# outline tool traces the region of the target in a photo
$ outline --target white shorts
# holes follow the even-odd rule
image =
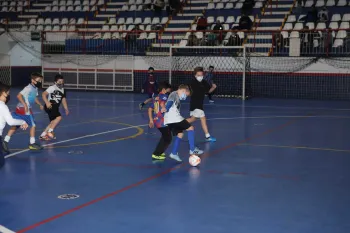
[[[196,118],[200,118],[205,117],[205,114],[203,110],[199,109],[194,109],[194,110],[190,112],[190,116],[192,116]]]

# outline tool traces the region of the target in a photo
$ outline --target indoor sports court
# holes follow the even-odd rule
[[[148,129],[146,110],[138,111],[138,104],[144,97],[138,94],[87,92],[71,92],[69,96],[71,115],[65,118],[65,122],[56,130],[57,140],[48,142],[43,151],[35,152],[26,150],[28,138],[27,132],[17,133],[10,145],[13,151],[7,158],[5,167],[1,171],[0,207],[1,225],[16,233],[31,232],[70,232],[190,232],[197,231],[205,233],[218,232],[256,233],[261,232],[278,233],[282,232],[291,233],[299,232],[342,233],[350,229],[349,220],[349,147],[346,140],[349,136],[349,107],[347,102],[255,99],[249,101],[218,99],[215,104],[205,104],[209,128],[218,141],[209,143],[203,141],[204,136],[199,121],[195,123],[197,145],[205,151],[199,168],[190,167],[186,159],[188,155],[188,143],[184,140],[181,144],[180,154],[185,161],[181,165],[167,158],[163,163],[152,163],[151,153],[159,138],[158,131]],[[46,115],[37,110],[35,114],[39,132],[47,123]],[[183,114],[188,114],[188,101],[182,105]]]

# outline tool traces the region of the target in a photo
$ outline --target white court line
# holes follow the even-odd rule
[[[45,145],[44,147],[55,145],[82,139],[111,133],[125,130],[130,129],[137,127],[144,127],[149,125],[147,124],[143,124],[141,125],[137,125],[114,130],[106,131],[94,134],[91,134],[79,137],[69,139],[49,144]],[[248,117],[241,117],[221,118],[213,118],[207,119],[208,121],[213,120],[223,120],[242,119],[254,119],[283,118],[318,118],[316,117],[321,118],[332,117],[337,118],[337,116],[307,116],[303,115],[305,116],[268,116]],[[24,149],[26,150],[19,151],[5,156],[5,159],[27,152],[30,149]]]
[[[5,226],[0,225],[0,233],[15,233],[14,231],[8,230],[10,229],[3,227]]]
[[[350,109],[342,109],[332,108],[308,107],[309,106],[303,107],[296,107],[292,106],[288,107],[274,106],[266,106],[262,105],[258,106],[247,106],[247,105],[243,107],[250,108],[265,108],[284,109],[294,109],[313,110],[327,110],[346,111],[350,111]],[[107,100],[97,99],[84,99],[75,98],[69,100],[89,101],[90,102],[98,101],[99,102],[104,102],[123,103],[135,103],[135,102],[139,103],[141,100],[140,101],[136,101],[132,100],[128,101]],[[233,104],[235,105],[227,104],[219,104],[213,103],[215,104],[205,104],[203,105],[212,106],[217,106],[236,107],[242,107],[242,105]],[[188,103],[181,103],[184,104],[190,104]]]

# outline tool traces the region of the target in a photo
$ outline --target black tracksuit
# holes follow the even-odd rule
[[[191,80],[190,87],[192,93],[190,103],[190,111],[192,111],[196,109],[204,110],[203,108],[203,104],[205,96],[209,91],[211,87],[209,83],[205,80],[203,79],[200,83],[195,77]]]

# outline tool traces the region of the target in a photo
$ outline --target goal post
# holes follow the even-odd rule
[[[42,70],[44,77],[43,87],[49,87],[54,81],[54,76],[58,73],[62,74],[65,79],[65,86],[67,89],[90,90],[126,91],[134,91],[134,57],[131,55],[87,55],[65,54],[67,55],[59,54],[44,54],[42,57]]]
[[[10,85],[12,84],[11,75],[11,62],[10,55],[4,54],[0,54],[0,82],[4,83],[5,84]]]
[[[193,71],[195,67],[203,67],[207,72],[210,66],[214,66],[214,81],[218,87],[215,94],[220,97],[232,97],[246,99],[247,93],[247,79],[246,74],[249,73],[249,59],[246,52],[246,48],[242,46],[170,46],[169,51],[169,81],[172,85],[177,86],[182,83],[188,83],[188,79],[193,75]]]

